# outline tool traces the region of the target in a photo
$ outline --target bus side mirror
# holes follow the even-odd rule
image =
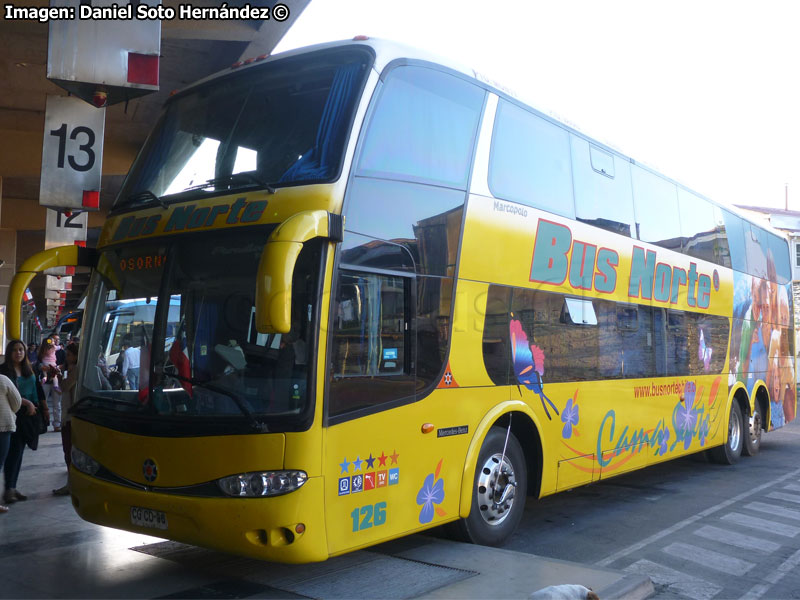
[[[50,268],[65,266],[85,266],[95,268],[97,257],[95,250],[74,245],[67,245],[51,248],[35,254],[24,261],[13,278],[9,291],[7,305],[7,325],[6,330],[8,339],[20,339],[21,333],[21,307],[25,291],[36,274],[40,273]]]
[[[343,217],[323,210],[314,210],[297,213],[278,226],[273,232],[266,243],[259,262],[256,285],[255,302],[255,322],[257,331],[264,334],[275,333],[289,333],[291,326],[292,282],[296,263],[304,243],[318,237],[341,243],[343,236]]]

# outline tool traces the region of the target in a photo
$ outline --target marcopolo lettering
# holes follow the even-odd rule
[[[231,204],[223,204],[200,207],[196,204],[176,205],[169,214],[163,229],[163,233],[179,232],[211,227],[220,222],[224,216],[224,223],[228,225],[245,224],[257,222],[263,215],[268,202],[264,200],[248,202],[243,198],[238,198]],[[128,216],[121,220],[111,240],[115,242],[128,238],[150,235],[156,232],[163,219],[163,215],[157,214],[143,217]]]
[[[504,212],[525,217],[529,216],[528,215],[528,211],[524,207],[516,206],[516,205],[498,201],[494,201],[493,206],[493,210],[497,212]]]

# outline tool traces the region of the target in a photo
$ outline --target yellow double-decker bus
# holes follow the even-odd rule
[[[248,61],[173,95],[130,171],[94,252],[73,248],[52,249],[27,260],[13,282],[8,334],[19,335],[19,297],[35,273],[54,265],[79,264],[93,267],[83,323],[77,400],[73,408],[70,485],[74,507],[84,520],[274,561],[312,562],[449,522],[467,541],[500,545],[522,517],[525,501],[703,450],[724,464],[758,452],[762,434],[795,418],[790,252],[786,240],[529,107],[476,73],[383,41],[360,38]],[[111,331],[134,306],[125,334],[141,356],[139,380],[107,377]]]

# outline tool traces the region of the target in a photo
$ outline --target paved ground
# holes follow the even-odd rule
[[[315,564],[294,566],[266,563],[223,554],[142,535],[113,530],[86,523],[75,514],[68,497],[54,497],[50,492],[67,481],[58,434],[50,433],[41,438],[38,452],[26,451],[18,489],[29,495],[29,500],[13,504],[8,514],[0,515],[0,598],[526,598],[536,589],[562,583],[578,583],[592,587],[604,598],[645,598],[654,591],[647,577],[594,565],[584,565],[517,552],[481,547],[418,535]]]
[[[800,598],[800,419],[780,429],[763,435],[760,455],[742,458],[735,466],[722,466],[691,457],[675,460],[589,486],[528,503],[522,522],[506,549],[649,575],[656,587],[655,599],[728,600],[733,598],[766,599]]]

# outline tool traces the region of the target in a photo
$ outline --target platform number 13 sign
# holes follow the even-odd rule
[[[101,180],[102,147],[104,134],[105,108],[98,108],[76,97],[48,96],[45,120],[40,191],[40,204],[52,208],[83,210],[97,210]]]

